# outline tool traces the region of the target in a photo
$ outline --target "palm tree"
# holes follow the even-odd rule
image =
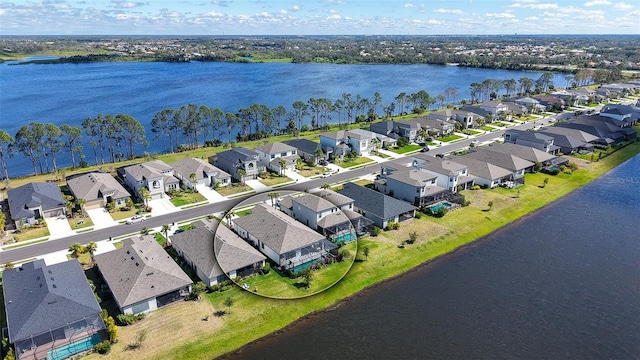
[[[286,160],[281,158],[278,162],[278,163],[280,167],[280,176],[284,176],[286,169]]]
[[[189,176],[192,186],[195,190],[197,180],[197,176],[196,173],[191,173]]]
[[[237,174],[241,177],[241,184],[244,185],[245,185],[244,177],[246,176],[246,171],[243,169],[240,168],[236,170]]]
[[[149,190],[145,187],[143,187],[138,190],[139,194],[143,201],[145,206],[147,206],[148,202],[151,198],[151,196]]]
[[[94,264],[94,254],[97,249],[98,246],[96,242],[92,241],[86,245],[85,249],[90,255],[91,262],[90,265],[93,266]]]
[[[80,207],[81,211],[81,215],[82,217],[86,217],[85,206],[87,201],[86,200],[82,198],[77,198],[76,201],[77,205]]]
[[[324,183],[319,187],[322,189],[328,189],[330,188],[330,184],[326,183]]]
[[[168,240],[168,232],[170,229],[171,228],[170,225],[166,224],[163,224],[161,230],[162,233],[163,231],[166,240],[165,244],[167,244]]]
[[[85,252],[86,252],[85,248],[79,243],[74,243],[69,247],[68,252],[69,250],[70,254],[71,257],[76,259]]]
[[[278,192],[272,192],[268,193],[268,195],[271,199],[271,205],[274,206],[274,199],[276,199],[281,196],[280,195]]]

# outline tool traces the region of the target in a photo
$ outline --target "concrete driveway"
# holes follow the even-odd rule
[[[198,184],[197,187],[198,192],[202,195],[207,199],[209,203],[212,203],[224,200],[227,198],[223,196],[219,194],[219,193],[208,186],[203,184]]]
[[[86,211],[94,224],[94,229],[99,229],[117,225],[120,225],[116,221],[115,222],[107,210],[103,208],[99,208],[97,209],[92,209]]]
[[[67,220],[66,216],[62,215],[61,216],[51,217],[45,219],[47,224],[48,229],[50,233],[50,239],[59,238],[75,234],[75,232],[71,230],[69,223]]]
[[[174,206],[170,201],[169,197],[165,196],[164,198],[152,200],[148,200],[148,205],[152,208],[151,215],[154,216],[162,215],[174,212],[180,210]]]

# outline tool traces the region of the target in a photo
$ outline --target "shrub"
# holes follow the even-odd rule
[[[260,272],[263,276],[264,275],[268,274],[271,270],[270,264],[268,263],[266,263],[262,268],[261,266]]]
[[[111,348],[111,344],[110,342],[105,340],[95,345],[94,348],[95,351],[100,354],[108,354]]]
[[[422,214],[423,216],[422,212],[418,211],[417,210],[414,217],[417,219],[418,219],[422,218]]]
[[[481,186],[479,185],[473,185],[471,188],[471,190],[480,190],[481,188]]]
[[[136,315],[130,314],[121,314],[117,315],[117,319],[122,326],[130,325],[140,320],[144,319],[145,315],[141,313]]]
[[[371,231],[371,235],[374,236],[378,236],[381,232],[382,231],[381,228],[377,227],[378,226],[373,226],[373,227]]]

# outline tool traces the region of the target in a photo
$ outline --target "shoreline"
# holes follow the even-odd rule
[[[226,344],[220,347],[216,347],[209,352],[201,354],[223,359],[229,358],[247,348],[256,346],[262,342],[280,334],[290,327],[317,316],[334,310],[346,302],[351,301],[361,296],[366,296],[368,292],[388,282],[402,277],[431,265],[436,261],[444,261],[458,253],[479,245],[491,235],[511,225],[516,224],[535,214],[540,210],[556,202],[576,190],[596,179],[639,153],[640,149],[638,143],[629,145],[634,147],[621,156],[619,155],[609,161],[598,169],[592,169],[587,171],[595,171],[594,175],[585,183],[578,186],[574,186],[572,190],[560,196],[555,197],[548,202],[484,234],[478,235],[466,240],[462,244],[455,246],[450,250],[434,254],[426,259],[397,272],[390,271],[381,278],[364,285],[352,292],[340,288],[347,285],[340,283],[326,292],[343,293],[339,296],[323,305],[317,303],[318,307],[291,320],[281,326],[276,325],[274,329],[262,335],[258,335],[252,340],[225,352],[221,347],[233,347],[233,344]],[[173,357],[185,359],[196,357],[193,351],[186,349],[186,353],[182,353]],[[210,345],[224,343],[224,338],[217,342],[215,341]],[[256,325],[248,329],[254,328],[258,329],[262,326]],[[347,276],[343,282],[352,280]],[[208,347],[204,345],[195,348]],[[210,333],[209,337],[216,337]],[[182,349],[176,346],[175,350]],[[159,358],[157,355],[151,358]],[[324,294],[329,296],[332,294]]]

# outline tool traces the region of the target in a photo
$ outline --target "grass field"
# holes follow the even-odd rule
[[[374,162],[372,159],[365,157],[359,157],[351,161],[345,161],[337,163],[336,164],[341,167],[346,169],[360,165],[362,165]]]
[[[399,230],[382,232],[380,236],[361,239],[358,243],[359,249],[366,245],[370,249],[367,261],[361,253],[343,280],[320,294],[302,299],[284,301],[264,298],[235,287],[225,292],[206,294],[203,301],[179,303],[159,310],[141,322],[120,329],[120,342],[114,345],[109,355],[109,359],[210,359],[238,348],[245,344],[282,328],[295,320],[319,310],[334,306],[341,300],[383,280],[391,278],[434,258],[449,252],[497,229],[548,203],[557,199],[592,180],[640,151],[640,144],[632,144],[595,163],[576,160],[580,168],[571,174],[565,173],[554,177],[543,174],[528,174],[525,185],[517,189],[469,190],[462,192],[471,204],[437,219],[426,216],[403,222]],[[148,329],[148,335],[141,350],[134,353],[125,350],[127,345],[135,341],[136,335],[142,329]],[[416,243],[401,248],[397,247],[413,230],[420,234]],[[231,308],[227,308],[222,304],[228,296],[234,300]],[[219,317],[212,316],[214,312],[229,310],[229,314]],[[545,177],[549,177],[549,182],[544,189],[539,187]],[[494,201],[494,206],[488,212],[488,201]],[[93,354],[88,359],[98,359],[103,357]],[[169,333],[172,341],[166,341]]]
[[[216,190],[220,195],[224,196],[228,196],[237,194],[252,190],[252,188],[248,186],[244,185],[245,186],[235,183],[234,184],[227,186],[221,187],[217,190]]]
[[[395,148],[388,150],[398,154],[403,154],[420,150],[422,147],[422,146],[415,144],[410,144],[403,147],[395,149]]]
[[[201,202],[207,200],[204,196],[199,193],[195,192],[186,192],[182,191],[173,195],[172,194],[170,200],[173,205],[177,207],[190,204]]]
[[[45,226],[42,227],[29,229],[30,230],[24,230],[20,233],[13,236],[16,241],[22,241],[40,238],[40,237],[49,236],[50,234],[49,229]]]
[[[280,184],[291,182],[293,181],[292,179],[286,176],[282,176],[282,177],[275,175],[277,176],[272,176],[268,178],[260,180],[260,182],[266,186],[274,186]]]
[[[456,135],[450,134],[452,135],[447,135],[440,138],[438,140],[442,142],[451,142],[460,139],[462,139],[462,137],[458,135]]]

